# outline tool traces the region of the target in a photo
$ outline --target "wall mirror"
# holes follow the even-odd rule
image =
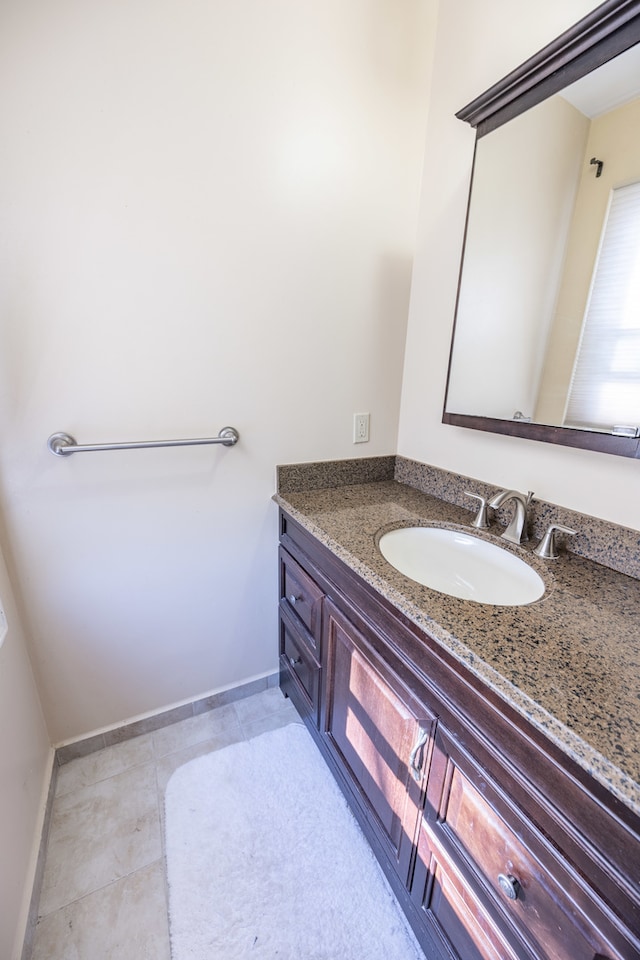
[[[640,2],[606,1],[560,37],[456,114],[476,128],[477,137],[443,418],[444,423],[640,458],[640,96]]]

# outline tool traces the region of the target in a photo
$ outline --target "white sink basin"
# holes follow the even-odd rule
[[[394,529],[382,535],[379,541],[379,549],[386,560],[404,575],[437,591],[459,598],[485,604],[513,606],[530,604],[540,598],[545,590],[544,581],[532,567],[519,557],[495,544],[458,530],[420,526]]]

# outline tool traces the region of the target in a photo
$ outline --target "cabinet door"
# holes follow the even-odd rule
[[[408,883],[412,852],[423,794],[423,786],[431,752],[434,719],[381,659],[365,637],[330,601],[325,605],[325,665],[326,699],[323,712],[324,734],[331,750],[377,836],[397,869],[404,883]]]

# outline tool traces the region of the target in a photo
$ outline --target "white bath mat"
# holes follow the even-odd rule
[[[353,816],[306,729],[300,724],[293,724],[194,760],[175,771],[166,790],[166,844],[172,952],[173,960],[417,960],[424,958]]]

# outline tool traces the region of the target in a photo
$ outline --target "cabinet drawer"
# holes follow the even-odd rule
[[[280,584],[281,606],[285,606],[292,615],[301,622],[308,633],[306,641],[311,647],[315,655],[319,660],[320,624],[321,607],[323,592],[311,578],[285,550],[280,547]]]
[[[530,955],[519,952],[517,943],[510,942],[486,902],[474,892],[468,881],[447,857],[424,825],[418,843],[418,857],[429,866],[421,890],[413,895],[424,912],[426,924],[436,936],[446,944],[445,952],[450,955],[451,948],[462,960],[525,960],[534,960]]]
[[[428,791],[427,807],[421,833],[421,859],[432,857],[434,848],[442,850],[474,887],[483,892],[495,903],[497,922],[523,942],[523,955],[543,960],[592,960],[596,957],[614,958],[619,956],[601,932],[607,925],[604,907],[578,874],[486,775],[474,759],[440,728],[437,735],[434,756],[441,775],[433,780]]]
[[[287,614],[281,611],[280,624],[280,652],[281,660],[286,666],[297,682],[314,714],[317,714],[319,687],[320,666],[310,654],[305,640]]]

